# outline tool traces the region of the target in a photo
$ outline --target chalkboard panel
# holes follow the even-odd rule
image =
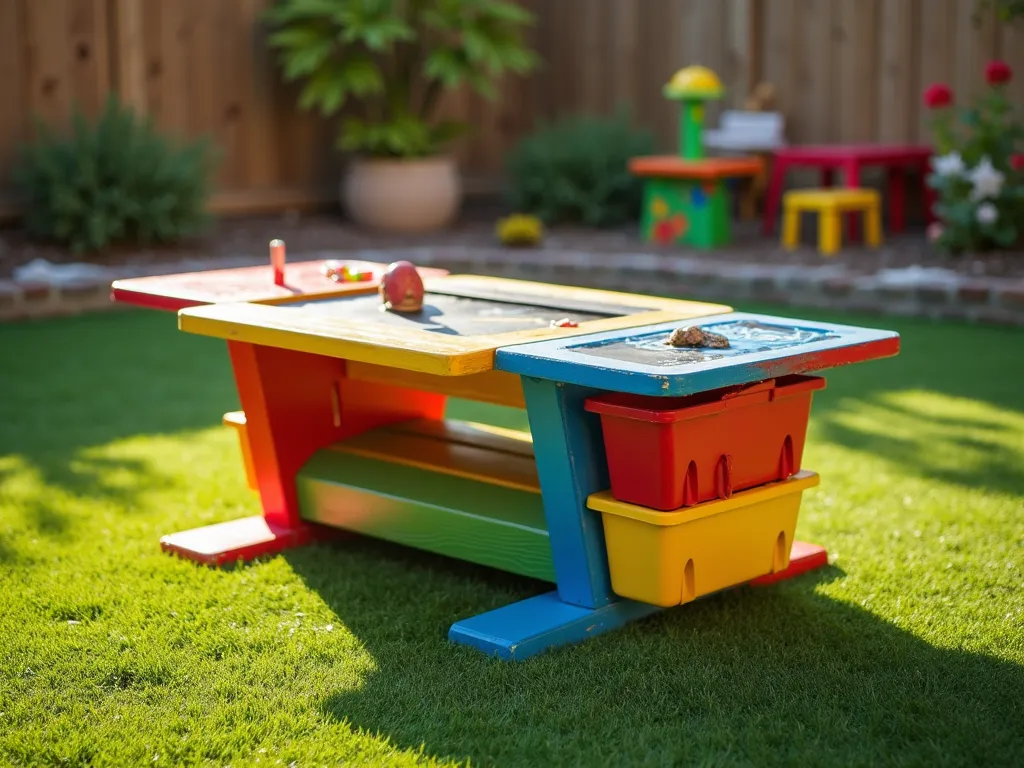
[[[376,293],[344,297],[337,297],[282,305],[284,309],[297,310],[356,322],[382,324],[398,328],[413,329],[462,336],[489,335],[549,327],[552,321],[567,319],[578,324],[620,315],[611,312],[577,311],[525,303],[468,297],[429,292],[425,295],[424,306],[421,312],[409,314],[383,311],[381,300]]]

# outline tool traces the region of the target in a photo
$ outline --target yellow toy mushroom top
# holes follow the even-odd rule
[[[678,70],[671,79],[664,87],[663,92],[666,97],[672,99],[702,100],[719,99],[724,95],[724,89],[721,82],[715,73],[706,67],[694,65]]]

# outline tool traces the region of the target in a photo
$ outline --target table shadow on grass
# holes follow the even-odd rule
[[[56,491],[78,498],[106,501],[126,510],[135,508],[139,495],[164,488],[173,480],[161,467],[148,460],[109,451],[109,445],[139,436],[187,435],[219,425],[223,413],[238,406],[224,344],[178,332],[174,318],[164,313],[127,311],[0,326],[0,359],[4,360],[3,396],[0,400],[0,492],[22,476],[40,492],[18,501],[35,529],[46,536],[64,536],[71,521],[52,500]]]
[[[549,585],[390,545],[354,538],[286,553],[292,568],[329,606],[375,661],[375,668],[356,690],[339,691],[322,702],[324,714],[409,750],[424,748],[426,755],[475,765],[620,764],[673,764],[727,760],[741,763],[794,762],[879,764],[895,756],[910,763],[1005,764],[1024,746],[1024,668],[989,656],[933,646],[862,609],[821,594],[818,588],[845,574],[834,566],[770,587],[729,590],[659,614],[616,631],[518,663],[501,662],[446,642],[450,623],[550,589]]]

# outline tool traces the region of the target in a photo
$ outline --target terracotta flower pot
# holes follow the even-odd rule
[[[445,156],[404,160],[371,158],[358,158],[353,160],[342,182],[342,201],[353,220],[359,225],[374,229],[398,232],[426,232],[441,229],[454,221],[460,207],[462,195],[461,180],[453,158]]]

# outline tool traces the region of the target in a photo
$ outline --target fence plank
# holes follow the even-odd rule
[[[81,109],[86,116],[95,116],[101,108],[110,89],[109,21],[106,2],[102,0],[78,0],[69,5],[67,34],[68,60],[68,76],[72,109]]]
[[[1024,121],[1024,20],[1013,25],[1003,24],[1000,31],[1000,47],[1002,59],[1013,69],[1014,75],[1013,79],[1007,87],[1009,97],[1013,101],[1018,119]]]
[[[804,0],[799,7],[800,21],[792,50],[796,63],[793,80],[786,87],[783,96],[789,106],[787,115],[790,125],[787,130],[787,138],[794,142],[820,143],[832,140],[835,135],[837,124],[839,97],[834,86],[834,80],[838,73],[833,48],[835,34],[836,4],[833,0]]]
[[[928,5],[927,12],[923,6],[918,29],[919,40],[918,49],[918,74],[919,92],[915,95],[918,105],[922,103],[923,91],[932,85],[942,83],[952,86],[955,69],[955,61],[951,53],[954,49],[955,39],[955,26],[957,19],[957,0],[927,0]],[[916,135],[918,141],[931,142],[931,137],[928,122],[930,115],[929,111],[923,107],[919,108]]]
[[[788,123],[787,130],[792,140],[796,141],[804,134],[803,117],[800,113],[800,95],[802,86],[799,82],[799,64],[802,59],[798,47],[799,43],[796,36],[798,12],[803,15],[805,3],[800,3],[796,0],[773,0],[771,7],[774,12],[767,14],[761,32],[764,55],[762,78],[775,86],[777,97],[777,107],[786,117]]]
[[[605,10],[610,20],[610,40],[608,54],[611,60],[609,84],[611,110],[615,111],[622,107],[635,111],[631,109],[634,98],[634,82],[638,74],[637,62],[638,54],[638,33],[637,4],[624,2],[620,0],[606,0]]]
[[[955,41],[954,49],[956,62],[954,81],[957,97],[966,103],[977,97],[984,87],[984,68],[987,62],[996,55],[996,46],[998,42],[996,23],[990,12],[982,17],[980,27],[976,26],[973,18],[975,6],[974,0],[958,0],[956,12]]]
[[[113,30],[111,52],[111,85],[117,92],[121,103],[130,108],[138,114],[145,114],[147,110],[146,95],[147,84],[146,77],[146,43],[143,21],[144,12],[140,4],[134,0],[115,0],[110,5],[110,25]]]
[[[876,137],[878,78],[878,34],[878,0],[840,0],[838,8],[838,76],[836,80],[836,94],[839,100],[838,107],[839,121],[835,138],[844,143],[869,142]]]
[[[16,161],[20,145],[29,138],[30,129],[27,105],[28,95],[25,85],[27,81],[25,64],[27,60],[25,45],[27,39],[26,30],[25,0],[9,0],[0,4],[0,93],[4,94],[6,108],[0,111],[0,178],[7,179]],[[10,200],[14,194],[0,187],[0,201]]]
[[[68,75],[68,65],[69,51],[64,32],[67,26],[69,0],[33,0],[25,5],[27,17],[27,50],[29,95],[28,106],[30,114],[57,128],[65,127],[70,116],[71,100],[71,85]]]
[[[916,39],[912,31],[919,26],[919,5],[917,0],[885,0],[880,7],[880,50],[878,126],[877,131],[878,138],[883,142],[902,143],[911,141],[917,125],[916,70]]]
[[[240,56],[246,64],[243,72],[244,84],[240,94],[240,118],[244,132],[242,182],[244,186],[263,188],[273,184],[278,175],[278,147],[273,94],[276,76],[271,52],[267,44],[266,35],[260,16],[269,3],[265,0],[236,0],[242,35]]]
[[[756,84],[757,77],[753,63],[757,54],[756,41],[759,31],[756,27],[756,15],[754,9],[754,0],[730,0],[729,4],[726,36],[727,62],[727,82],[731,83],[729,104],[734,108],[742,108],[744,101]]]

